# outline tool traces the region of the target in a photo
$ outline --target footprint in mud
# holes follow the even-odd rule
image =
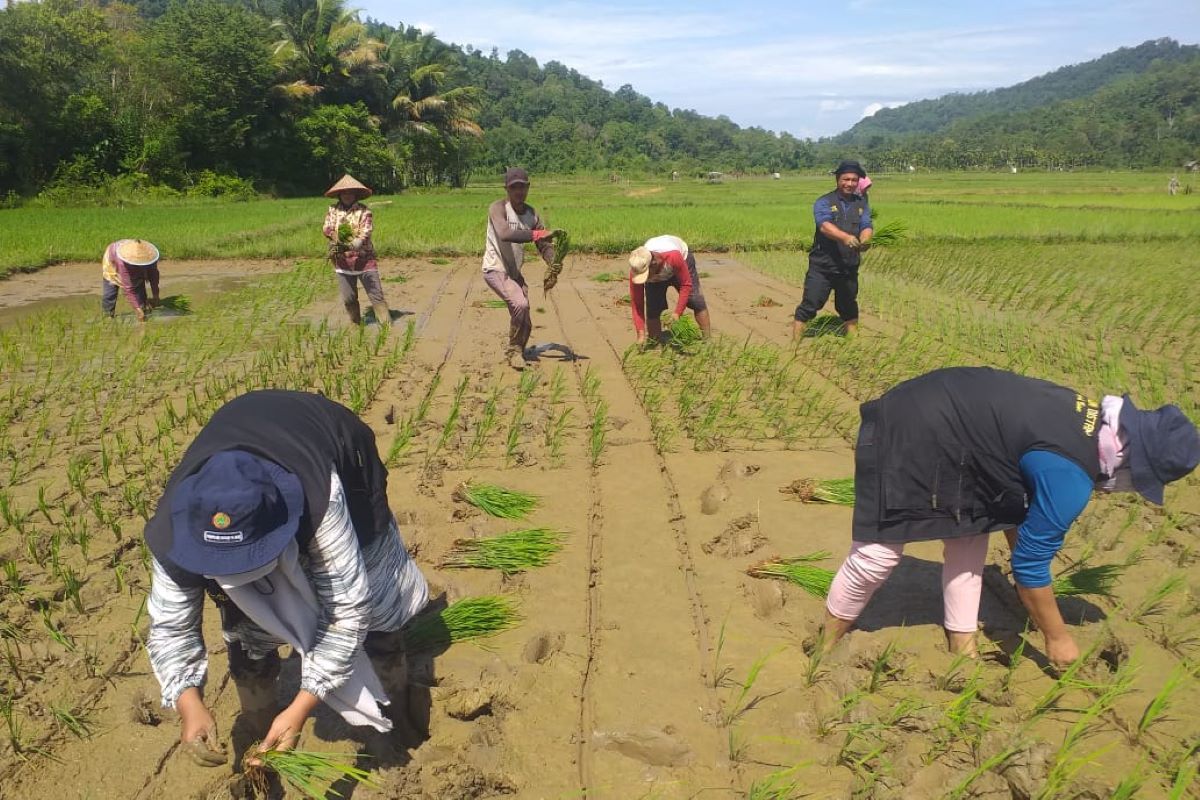
[[[561,632],[554,633],[544,632],[531,637],[527,642],[523,650],[523,660],[531,664],[542,664],[549,660],[553,655],[562,650],[565,644],[565,634]]]
[[[735,519],[728,524],[723,532],[702,545],[704,553],[722,555],[728,558],[733,558],[751,554],[768,541],[762,534],[758,524],[758,516],[754,513],[749,513]]]
[[[731,493],[727,485],[721,482],[708,486],[702,493],[700,498],[701,506],[701,512],[706,515],[715,515],[731,497]]]
[[[781,583],[776,581],[750,580],[743,582],[743,592],[750,603],[756,617],[763,619],[771,619],[783,610],[785,603],[785,595]]]
[[[752,476],[760,470],[760,466],[756,464],[750,464],[737,460],[732,459],[725,462],[720,469],[718,473],[718,478],[721,482],[739,478],[747,478]]]
[[[605,732],[597,731],[593,733],[593,742],[604,749],[611,750],[630,758],[652,766],[681,766],[692,760],[693,754],[687,745],[676,738],[667,730],[645,730],[641,731],[613,731]]]

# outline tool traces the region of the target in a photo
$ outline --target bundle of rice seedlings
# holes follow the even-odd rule
[[[835,572],[821,567],[814,566],[810,563],[830,557],[830,553],[826,551],[819,551],[803,556],[785,559],[777,557],[750,567],[746,571],[751,577],[782,579],[795,584],[814,597],[823,598],[827,597]]]
[[[594,275],[591,279],[597,282],[620,282],[626,280],[628,276],[626,274],[618,272],[602,272]]]
[[[442,567],[498,569],[507,575],[546,565],[554,554],[561,549],[562,532],[546,528],[532,528],[519,530],[493,537],[477,539],[457,539],[441,563]]]
[[[453,495],[454,499],[463,501],[479,508],[489,515],[505,519],[522,519],[538,506],[538,498],[532,495],[488,484],[466,481],[458,486]]]
[[[499,596],[484,596],[473,598],[464,598],[434,613],[421,614],[412,620],[404,630],[406,648],[414,652],[448,646],[453,643],[489,637],[514,626],[520,619],[514,600]]]
[[[855,501],[854,478],[842,478],[825,480],[805,479],[794,481],[784,490],[794,495],[803,502],[821,502],[849,506],[853,506]]]
[[[556,229],[550,238],[555,250],[555,254],[544,278],[543,287],[544,291],[550,291],[556,284],[563,267],[563,261],[570,249],[570,236],[565,230]]]
[[[886,247],[894,245],[907,238],[907,227],[902,221],[894,221],[875,230],[870,240],[870,245],[875,246]]]
[[[257,744],[252,745],[245,758],[248,765],[245,770],[246,778],[254,788],[258,796],[268,797],[270,790],[267,771],[275,772],[284,781],[299,792],[312,800],[324,800],[330,793],[338,797],[344,796],[331,788],[332,784],[346,779],[373,788],[378,788],[368,772],[355,766],[352,757],[346,754],[293,750],[268,750],[256,753]],[[250,763],[254,759],[259,763]]]
[[[475,301],[472,305],[475,307],[486,308],[506,308],[508,304],[504,300],[496,298],[497,299],[491,299]]]
[[[704,338],[701,331],[693,316],[686,315],[681,317],[669,327],[671,343],[680,346],[687,346],[699,343]]]
[[[353,239],[353,227],[348,223],[343,222],[339,225],[337,230],[338,238],[338,242],[343,244],[348,243]]]
[[[184,295],[173,295],[160,299],[158,308],[180,314],[190,314],[192,310],[190,299]]]
[[[1077,564],[1055,577],[1051,586],[1056,596],[1073,596],[1096,595],[1111,597],[1117,582],[1124,572],[1124,564],[1111,564],[1089,567]]]

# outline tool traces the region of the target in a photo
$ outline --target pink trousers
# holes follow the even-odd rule
[[[983,571],[986,559],[989,534],[943,539],[944,557],[942,580],[945,628],[950,632],[969,633],[977,631]],[[857,619],[875,592],[886,580],[901,560],[904,544],[869,543],[854,541],[848,556],[835,575],[827,601],[827,610],[833,616],[849,622]]]

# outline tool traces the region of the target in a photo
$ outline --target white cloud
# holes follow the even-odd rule
[[[818,110],[821,112],[842,111],[852,107],[855,103],[851,100],[841,99],[839,100],[821,100],[818,105]]]
[[[860,118],[864,118],[871,117],[879,111],[885,108],[896,108],[905,105],[905,102],[897,102],[893,101],[887,102],[877,102],[869,103],[863,110]]]

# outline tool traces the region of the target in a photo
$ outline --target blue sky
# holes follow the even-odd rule
[[[808,138],[838,133],[875,109],[956,91],[973,91],[1010,85],[1065,65],[1090,60],[1119,47],[1168,36],[1188,45],[1200,41],[1200,1],[1134,0],[1111,2],[998,2],[930,0],[834,0],[830,2],[725,2],[666,0],[654,3],[609,2],[499,3],[494,0],[444,0],[419,6],[378,0],[349,3],[367,15],[394,25],[401,22],[435,32],[440,39],[489,51],[520,49],[543,63],[554,59],[614,89],[627,83],[654,100],[713,116],[723,114],[743,126],[755,125]]]

